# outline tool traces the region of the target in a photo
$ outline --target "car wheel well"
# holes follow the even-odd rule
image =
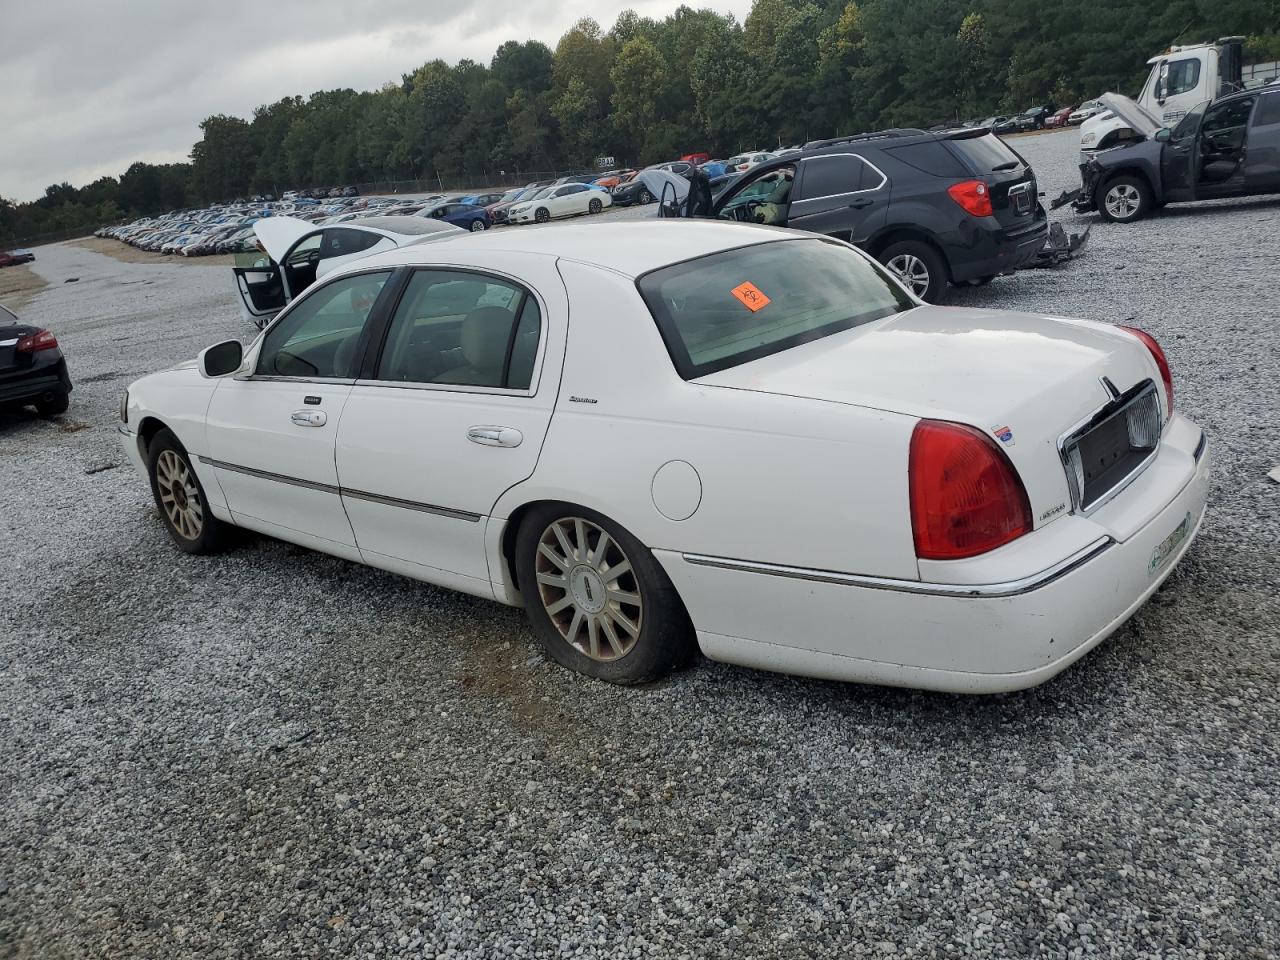
[[[148,416],[143,418],[139,425],[137,434],[140,450],[145,460],[149,447],[156,434],[161,430],[166,428],[166,424],[157,418]]]
[[[946,267],[947,275],[946,280],[950,281],[951,266],[948,257],[932,236],[922,231],[909,228],[894,228],[876,236],[872,242],[866,247],[867,252],[878,260],[882,252],[893,244],[905,241],[912,241],[924,243],[934,249],[938,254]]]
[[[1126,166],[1109,170],[1100,181],[1096,190],[1095,200],[1100,203],[1107,187],[1118,178],[1126,176],[1131,176],[1142,180],[1150,191],[1154,201],[1156,193],[1152,180],[1145,170],[1137,166]]]

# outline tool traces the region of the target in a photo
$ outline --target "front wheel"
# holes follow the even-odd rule
[[[1153,207],[1151,190],[1145,180],[1132,176],[1120,176],[1106,182],[1099,190],[1100,200],[1097,205],[1102,217],[1110,222],[1125,223],[1134,222],[1147,214]]]
[[[643,205],[652,202],[654,198],[652,194],[646,189],[642,189],[638,196],[638,202]]]
[[[938,303],[947,282],[947,269],[945,261],[936,249],[923,241],[907,240],[892,244],[881,251],[878,259],[906,286],[917,296],[929,303]]]
[[[230,527],[212,515],[201,482],[191,466],[189,456],[172,432],[166,428],[159,431],[153,438],[148,448],[148,469],[155,501],[167,530],[179,549],[192,554],[216,553],[226,545]]]
[[[470,228],[470,232],[482,232],[487,229],[488,225],[483,219],[477,219],[472,222]]]
[[[560,664],[583,674],[613,683],[632,684],[658,679],[684,663],[692,649],[692,629],[683,606],[671,582],[648,549],[623,528],[595,511],[566,504],[546,504],[533,509],[520,526],[516,544],[516,570],[528,615],[548,654]]]
[[[599,214],[603,208],[601,200],[597,198],[592,198],[589,202],[589,212],[592,214]]]
[[[545,223],[549,221],[550,217],[549,211],[545,208],[538,208],[535,213],[535,221],[539,223]]]

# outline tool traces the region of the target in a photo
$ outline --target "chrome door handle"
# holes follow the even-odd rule
[[[327,421],[327,416],[325,412],[317,410],[300,410],[294,412],[291,417],[293,423],[298,426],[309,427],[320,427],[325,425]]]
[[[473,442],[485,445],[507,447],[517,447],[523,442],[523,434],[515,428],[496,426],[474,426],[467,431],[467,438]]]

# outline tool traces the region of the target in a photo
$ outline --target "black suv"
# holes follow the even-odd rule
[[[1049,227],[1030,165],[986,127],[930,133],[919,129],[898,129],[808,143],[801,151],[763,162],[740,176],[713,201],[711,217],[792,227],[851,241],[896,272],[919,297],[936,303],[948,283],[985,283],[998,274],[1011,272],[1033,259],[1044,245]]]

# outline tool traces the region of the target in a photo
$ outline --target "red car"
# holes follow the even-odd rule
[[[0,252],[0,267],[17,265],[34,261],[35,258],[33,254],[25,250],[17,250],[8,253]]]
[[[681,156],[679,160],[699,165],[708,161],[712,158],[708,152],[696,152]]]
[[[1076,108],[1075,106],[1067,106],[1054,113],[1050,116],[1045,118],[1044,123],[1045,127],[1058,127],[1066,125],[1067,119]]]

